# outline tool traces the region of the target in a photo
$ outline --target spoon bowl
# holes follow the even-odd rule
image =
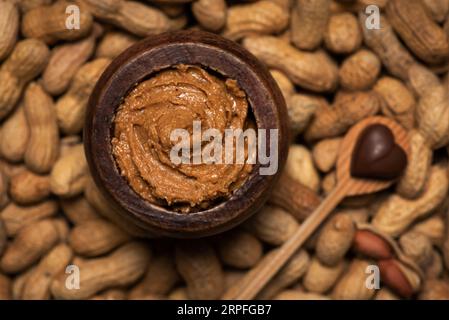
[[[358,178],[352,176],[350,171],[352,156],[355,146],[362,131],[369,126],[376,124],[380,124],[389,128],[392,132],[396,142],[405,152],[408,156],[410,149],[407,131],[396,122],[388,118],[380,116],[372,116],[361,121],[351,128],[344,138],[341,144],[336,166],[337,181],[337,185],[348,184],[352,185],[346,192],[346,196],[352,196],[373,193],[387,188],[393,184],[395,180],[378,180]]]

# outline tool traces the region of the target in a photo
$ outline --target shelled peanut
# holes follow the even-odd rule
[[[338,1],[272,0],[246,1],[207,0],[151,1],[107,0],[0,0],[0,299],[218,299],[229,290],[241,290],[239,282],[246,273],[254,272],[287,241],[336,184],[336,163],[342,139],[349,129],[367,116],[380,115],[393,119],[408,131],[410,147],[407,169],[394,186],[381,194],[345,201],[258,295],[257,299],[449,299],[449,50],[449,2],[445,0],[371,0]],[[145,232],[115,214],[94,183],[88,171],[82,143],[82,133],[88,98],[104,69],[122,52],[145,37],[179,29],[201,29],[216,33],[239,43],[259,59],[270,71],[286,101],[292,140],[286,167],[266,205],[238,228],[204,241],[156,239],[141,239]],[[68,5],[80,8],[80,29],[66,29]],[[372,266],[380,269],[380,290],[367,288],[366,281]],[[365,10],[368,5],[377,5],[380,11],[380,29],[368,27],[373,15]],[[71,272],[72,268],[79,268],[80,290],[70,290]]]

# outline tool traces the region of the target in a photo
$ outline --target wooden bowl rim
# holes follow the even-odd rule
[[[277,179],[287,157],[289,140],[288,119],[284,98],[279,88],[269,72],[252,54],[238,44],[211,33],[200,31],[176,31],[149,37],[128,48],[109,65],[99,79],[88,101],[84,134],[84,139],[86,156],[94,181],[107,200],[126,218],[132,218],[140,226],[159,235],[175,237],[195,237],[211,235],[232,228],[246,219],[260,208],[268,197],[271,188]],[[247,94],[250,106],[256,120],[258,128],[278,129],[278,172],[271,176],[262,176],[257,173],[259,165],[256,164],[248,180],[227,200],[206,210],[188,214],[182,214],[147,202],[131,189],[126,180],[120,175],[111,151],[111,131],[114,114],[122,99],[130,89],[153,73],[180,63],[187,64],[200,65],[211,69],[237,81],[239,85]],[[267,148],[271,147],[267,140]]]

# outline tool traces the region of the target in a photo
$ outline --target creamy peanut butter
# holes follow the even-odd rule
[[[220,78],[200,67],[191,65],[178,65],[172,68],[161,71],[149,79],[137,85],[124,99],[117,111],[114,121],[114,136],[112,140],[113,154],[121,174],[125,177],[132,189],[144,199],[152,203],[169,207],[182,212],[197,211],[208,207],[213,203],[227,197],[247,179],[252,168],[251,164],[203,164],[174,164],[170,157],[170,152],[177,141],[171,141],[171,134],[174,129],[186,129],[191,135],[194,121],[201,121],[201,130],[212,128],[218,129],[222,133],[227,129],[245,129],[249,122],[247,119],[248,103],[246,96],[235,80]]]

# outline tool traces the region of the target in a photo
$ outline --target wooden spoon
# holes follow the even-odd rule
[[[243,278],[239,283],[239,285],[231,288],[223,295],[223,299],[236,299],[243,300],[254,299],[260,291],[268,282],[304,243],[323,222],[345,197],[373,193],[389,187],[394,181],[376,180],[355,178],[351,176],[350,171],[352,154],[356,143],[360,134],[365,128],[374,124],[381,124],[387,126],[392,132],[395,138],[395,142],[402,147],[406,154],[409,155],[409,147],[407,131],[394,121],[388,118],[377,116],[364,119],[350,129],[342,142],[337,161],[337,184],[333,190],[304,222],[293,235],[290,239],[283,244],[280,248],[273,250],[269,259],[264,259]]]

